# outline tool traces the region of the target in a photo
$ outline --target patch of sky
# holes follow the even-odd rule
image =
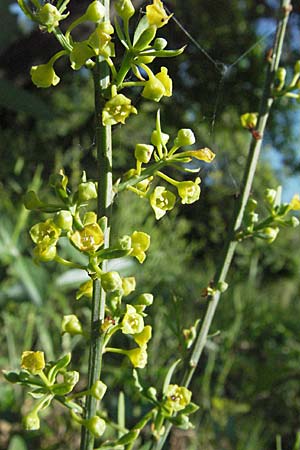
[[[25,34],[29,34],[33,29],[35,25],[23,12],[18,4],[16,2],[9,5],[9,10],[11,14],[17,16],[17,21],[21,31]]]

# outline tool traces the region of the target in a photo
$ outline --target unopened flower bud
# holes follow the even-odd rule
[[[154,49],[157,51],[165,49],[168,43],[166,39],[162,38],[156,38],[153,44]]]
[[[154,148],[152,145],[141,144],[137,144],[135,148],[135,157],[137,160],[138,161],[143,163],[147,163],[150,161]]]
[[[266,189],[265,194],[265,198],[268,204],[272,207],[274,207],[275,199],[276,201],[277,191],[274,189]]]
[[[150,387],[147,389],[146,396],[155,401],[157,401],[157,389],[153,387]]]
[[[100,1],[96,0],[94,0],[88,7],[84,15],[85,19],[92,22],[97,23],[101,21],[105,16],[105,7]]]
[[[266,227],[257,233],[256,235],[262,239],[266,240],[268,243],[272,243],[276,238],[279,232],[279,228],[277,227]]]
[[[71,335],[72,336],[76,335],[80,335],[83,333],[82,328],[82,326],[77,316],[72,314],[73,315],[65,315],[63,318],[61,328],[61,332],[62,334],[67,333]]]
[[[140,295],[139,296],[136,301],[136,304],[139,304],[147,306],[151,306],[153,303],[154,296],[150,293],[144,293]]]
[[[300,74],[300,60],[297,60],[294,66],[294,73],[296,74]]]
[[[78,383],[79,379],[79,372],[75,371],[68,371],[63,374],[64,382],[64,383],[68,384],[72,386],[72,388]]]
[[[101,380],[97,380],[92,386],[90,390],[90,394],[95,398],[98,400],[101,400],[104,396],[106,392],[107,388],[107,387]]]
[[[160,136],[159,133],[156,131],[158,130],[154,130],[151,135],[151,143],[155,146],[157,147],[159,145],[166,145],[169,139],[169,135],[165,133],[160,133]],[[161,136],[161,140],[160,138]]]
[[[124,21],[127,21],[128,20],[134,15],[135,11],[134,7],[131,1],[132,0],[117,0],[114,5],[117,13]]]
[[[107,292],[111,292],[120,291],[122,288],[122,279],[119,274],[119,273],[115,271],[110,271],[112,272],[107,272],[102,275],[101,278],[101,285],[103,289]]]
[[[97,190],[96,185],[94,182],[88,181],[90,182],[84,182],[79,184],[78,189],[78,198],[80,202],[84,202],[92,199],[96,199],[97,197]]]
[[[193,131],[189,129],[180,129],[178,132],[177,136],[174,141],[174,145],[179,148],[180,147],[191,145],[195,143],[195,137]]]
[[[240,118],[242,127],[246,128],[247,129],[253,129],[256,127],[257,123],[258,114],[256,113],[244,113]]]
[[[103,434],[106,428],[106,424],[104,420],[98,416],[94,416],[89,419],[85,420],[83,423],[88,430],[96,437],[101,437]]]
[[[284,86],[285,81],[286,77],[286,69],[282,67],[279,67],[276,72],[275,75],[275,89],[278,91],[280,91]]]
[[[73,221],[73,217],[70,211],[63,210],[56,213],[53,220],[56,226],[61,229],[64,230],[70,230],[72,229]]]
[[[40,429],[40,420],[38,414],[34,411],[32,411],[24,416],[22,421],[23,427],[24,429],[28,431],[32,431]]]
[[[257,206],[257,204],[258,204],[256,200],[252,198],[248,198],[250,199],[248,200],[246,208],[247,208],[247,212],[254,212],[256,210]]]

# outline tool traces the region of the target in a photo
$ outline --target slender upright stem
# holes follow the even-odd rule
[[[107,224],[104,232],[105,240],[105,247],[109,247],[110,223],[110,212],[112,200],[112,155],[111,126],[102,126],[102,112],[105,102],[103,91],[109,85],[109,68],[106,62],[99,56],[93,71],[95,102],[95,143],[97,152],[98,192],[98,217],[107,216]],[[101,287],[100,280],[96,279],[93,283],[93,292],[91,318],[91,333],[89,355],[88,378],[88,390],[100,378],[102,363],[102,353],[104,341],[104,336],[101,332],[101,325],[104,319],[106,297],[105,292]],[[94,450],[94,437],[90,431],[83,425],[81,439],[81,450]],[[85,419],[89,419],[95,415],[97,410],[97,400],[89,394],[86,398],[85,411]],[[109,16],[110,4],[109,0],[101,0],[106,8],[106,20],[109,20]],[[101,269],[105,270],[105,264],[104,262]]]
[[[207,304],[206,311],[191,354],[188,361],[182,381],[182,385],[188,387],[196,369],[205,346],[212,321],[222,293],[217,288],[220,282],[224,282],[230,267],[237,246],[236,233],[241,226],[246,205],[248,201],[259,157],[263,138],[266,125],[273,102],[272,92],[274,77],[276,71],[279,65],[288,18],[291,10],[291,5],[290,0],[281,0],[281,16],[278,22],[273,49],[272,59],[269,64],[259,110],[259,114],[257,128],[259,139],[252,138],[250,146],[242,183],[242,188],[240,196],[237,202],[227,240],[225,244],[215,276],[214,281],[215,293],[207,299]],[[163,436],[153,447],[156,450],[161,450],[171,429],[171,425],[169,423]]]

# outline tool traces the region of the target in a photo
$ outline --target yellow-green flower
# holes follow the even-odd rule
[[[168,16],[163,6],[163,4],[161,0],[153,0],[153,4],[146,7],[146,14],[149,24],[150,25],[154,25],[158,28],[162,27],[163,26],[167,23],[171,16],[172,15]]]
[[[61,328],[61,332],[62,334],[67,333],[71,335],[72,336],[76,335],[80,335],[83,333],[82,326],[79,320],[76,315],[72,314],[71,315],[67,315],[63,316],[63,318]]]
[[[121,329],[123,334],[137,334],[141,333],[144,328],[144,322],[143,318],[141,314],[137,313],[136,309],[131,305],[126,304],[126,312],[123,318],[121,325]]]
[[[136,286],[136,282],[135,277],[125,277],[123,278],[122,279],[122,284],[123,296],[127,296],[135,290]]]
[[[93,284],[92,280],[88,280],[80,285],[78,290],[76,294],[76,298],[77,300],[81,299],[81,297],[85,296],[89,298],[92,298],[93,290]]]
[[[135,348],[134,349],[126,351],[126,354],[129,358],[132,364],[135,368],[144,368],[147,364],[147,358],[148,358],[146,346]]]
[[[155,213],[156,219],[158,220],[164,216],[168,210],[172,210],[174,208],[176,200],[176,196],[171,192],[166,189],[165,187],[161,186],[157,186],[150,196],[150,204],[153,209]]]
[[[289,209],[292,210],[296,210],[296,211],[300,210],[300,199],[299,194],[295,194],[289,204]]]
[[[110,40],[112,39],[110,35],[114,33],[114,29],[110,22],[101,22],[96,28],[94,32],[90,36],[87,42],[91,48],[92,48],[96,55],[102,55],[107,57],[110,56],[114,56],[114,47]]]
[[[141,347],[143,347],[147,345],[152,336],[152,328],[150,325],[146,325],[140,333],[134,335],[133,337],[136,343]]]
[[[38,11],[36,16],[39,22],[42,26],[46,27],[48,32],[51,33],[55,28],[59,26],[59,21],[62,20],[68,16],[68,14],[62,15],[55,6],[48,2]]]
[[[33,252],[35,260],[46,262],[54,260],[56,256],[57,252],[55,243],[53,244],[52,244],[48,242],[41,242],[34,248]]]
[[[241,116],[240,118],[242,127],[243,127],[247,129],[253,129],[255,128],[257,124],[258,114],[256,113],[246,113],[242,115]]]
[[[186,156],[194,158],[208,163],[212,162],[215,157],[215,155],[209,148],[205,147],[204,148],[196,150],[191,150],[180,153],[179,156]]]
[[[172,80],[168,74],[168,69],[165,67],[161,67],[161,71],[160,72],[156,74],[156,78],[162,83],[165,89],[165,91],[163,95],[168,97],[172,96],[172,86],[173,88]]]
[[[130,255],[136,257],[140,263],[143,263],[146,257],[146,253],[145,253],[148,249],[150,245],[150,237],[147,233],[135,231],[131,236],[131,243],[132,249]]]
[[[194,181],[195,182],[191,181],[178,182],[176,186],[178,191],[178,193],[181,198],[181,203],[184,204],[189,204],[193,203],[199,199],[201,190],[199,185],[200,183],[200,179],[199,177]]]
[[[102,119],[103,125],[113,125],[119,123],[125,123],[125,121],[130,114],[137,114],[137,109],[131,105],[131,100],[122,94],[117,94],[108,101],[106,103],[104,107],[102,115]]]
[[[29,231],[31,238],[32,239],[34,243],[38,244],[42,243],[55,244],[57,241],[61,233],[61,230],[55,224],[52,219],[49,219],[44,222],[39,223],[30,228],[30,233]]]
[[[47,88],[51,86],[51,85],[55,86],[59,83],[60,79],[56,74],[53,68],[52,62],[51,60],[46,64],[44,64],[36,66],[32,66],[30,72],[31,78],[33,83],[38,87],[43,88]]]
[[[165,96],[170,97],[172,94],[172,79],[168,75],[167,67],[161,67],[161,71],[155,75],[148,69],[147,74],[148,72],[149,79],[145,83],[144,88],[142,92],[142,96],[146,98],[154,101],[159,102],[162,97]]]
[[[167,399],[166,402],[166,406],[173,412],[177,412],[184,409],[190,402],[191,400],[191,395],[192,395],[191,391],[184,387],[179,387],[179,386],[175,384],[175,385],[170,384],[167,389],[165,395]]]
[[[22,353],[21,362],[21,368],[26,370],[32,373],[32,374],[36,374],[42,371],[45,367],[45,365],[44,352],[40,351],[25,351]]]
[[[85,226],[82,230],[78,230],[73,233],[70,237],[71,242],[82,252],[93,253],[99,249],[103,245],[104,241],[104,236],[103,232],[100,227],[97,223],[93,223]]]
[[[81,42],[76,42],[73,44],[73,48],[70,54],[70,56],[71,66],[73,70],[78,70],[85,64],[87,60],[96,55],[93,49],[89,46],[87,41],[83,41]]]

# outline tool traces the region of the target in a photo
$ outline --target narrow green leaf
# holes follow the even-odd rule
[[[163,394],[165,394],[169,385],[174,372],[177,366],[181,361],[181,359],[178,359],[172,364],[168,371],[164,381],[163,388]]]

